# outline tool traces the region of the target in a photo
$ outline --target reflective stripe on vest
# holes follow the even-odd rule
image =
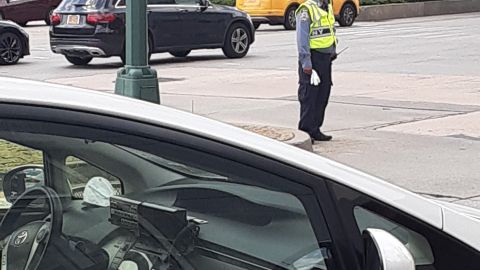
[[[298,12],[305,8],[307,9],[311,20],[310,31],[310,49],[325,49],[330,47],[336,43],[334,28],[335,19],[333,11],[333,7],[331,3],[329,5],[329,10],[328,12],[320,8],[315,1],[310,0],[300,5],[297,11]]]

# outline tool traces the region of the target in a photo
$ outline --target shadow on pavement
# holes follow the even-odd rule
[[[184,58],[168,57],[169,58],[154,59],[150,60],[149,64],[150,66],[157,65],[166,65],[183,63],[198,62],[206,61],[225,60],[229,59],[222,55],[210,55],[208,56],[189,56]],[[101,63],[97,64],[94,62],[86,66],[80,66],[70,65],[66,67],[69,69],[80,70],[87,69],[91,70],[92,69],[96,69],[100,70],[105,69],[110,69],[114,68],[118,69],[124,66],[122,63],[114,57],[111,57],[111,62],[107,63]]]
[[[260,33],[264,32],[262,33],[277,32],[288,32],[293,30],[286,30],[282,27],[276,28],[272,28],[262,29],[262,27],[260,27],[257,31],[256,29],[256,33]]]
[[[150,65],[163,64],[163,65],[167,64],[171,64],[186,63],[191,62],[210,61],[226,59],[227,59],[225,56],[221,55],[210,55],[206,56],[190,56],[182,58],[172,57],[160,59],[153,59],[150,61]]]
[[[44,23],[42,24],[28,24],[24,26],[21,27],[25,28],[39,28],[50,27]]]

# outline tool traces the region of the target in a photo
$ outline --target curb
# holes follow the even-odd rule
[[[308,134],[304,132],[297,130],[292,130],[292,131],[295,135],[295,137],[294,138],[290,140],[285,142],[286,143],[297,147],[310,152],[313,152],[313,148],[311,140]]]
[[[454,14],[476,12],[480,12],[480,0],[444,0],[440,1],[432,1],[411,3],[391,4],[368,6],[361,7],[360,15],[357,17],[357,21],[376,21],[393,19],[417,17],[428,16]]]
[[[287,128],[279,127],[274,127],[265,125],[245,124],[234,123],[232,125],[254,133],[291,145],[313,153],[313,148],[311,140],[308,134],[299,130]]]

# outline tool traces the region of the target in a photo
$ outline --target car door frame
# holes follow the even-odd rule
[[[221,158],[226,161],[233,161],[267,173],[273,175],[280,176],[295,184],[299,184],[308,188],[314,192],[315,196],[309,205],[303,205],[306,209],[315,234],[319,235],[319,224],[325,223],[330,234],[332,245],[332,251],[335,263],[335,270],[361,270],[361,265],[348,242],[333,200],[328,190],[325,182],[322,178],[279,161],[230,145],[208,138],[142,122],[111,116],[78,111],[55,108],[41,107],[31,105],[3,104],[0,107],[0,119],[15,119],[19,121],[36,121],[42,123],[45,132],[66,136],[80,136],[89,129],[96,130],[96,136],[104,136],[104,139],[109,137],[108,133],[124,134],[128,136],[134,136],[138,138],[148,138],[159,142],[164,142],[177,145]],[[59,129],[52,129],[52,125],[59,125],[65,128]]]
[[[344,231],[351,241],[353,247],[361,254],[356,254],[361,257],[365,257],[361,233],[359,230],[354,212],[355,207],[359,207],[368,211],[382,218],[414,232],[423,237],[429,244],[433,254],[434,258],[433,264],[416,265],[416,270],[436,270],[467,269],[472,270],[477,268],[464,267],[459,268],[458,264],[475,260],[475,265],[480,265],[480,252],[460,241],[440,228],[426,222],[421,219],[388,204],[388,200],[383,201],[372,197],[358,190],[351,186],[347,186],[329,179],[325,179],[327,187],[335,203],[336,207],[335,211],[340,214],[343,224],[348,224]],[[445,250],[444,246],[449,246],[450,248]],[[455,248],[451,247],[455,244]]]
[[[215,48],[222,47],[225,41],[225,36],[229,26],[229,23],[233,20],[233,16],[231,13],[223,11],[209,4],[205,7],[203,7],[198,4],[179,4],[180,15],[184,24],[184,28],[186,31],[188,40],[186,40],[186,44],[191,44],[192,48]]]
[[[181,42],[183,30],[183,24],[180,18],[177,6],[172,4],[147,4],[148,35],[150,50],[151,53],[158,53],[170,51],[175,48],[182,47]],[[114,0],[114,5],[117,11],[117,12],[122,11],[125,19],[126,17],[126,5],[121,4],[121,0]],[[164,43],[164,40],[172,40],[176,42],[172,44]],[[177,24],[177,27],[171,27],[171,24]],[[158,26],[157,23],[162,25],[162,19],[164,26]],[[167,27],[168,32],[163,28]]]
[[[184,29],[184,25],[181,19],[177,5],[167,4],[147,4],[148,21],[149,35],[151,39],[150,42],[153,47],[152,52],[168,52],[175,48],[184,47],[185,45],[183,41],[185,38]],[[163,40],[169,40],[174,43],[163,43]],[[163,26],[156,24],[157,20],[159,24],[163,24]]]

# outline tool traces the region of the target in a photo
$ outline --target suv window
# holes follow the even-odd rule
[[[89,10],[96,10],[106,8],[110,1],[111,0],[66,0],[61,2],[58,8],[60,10],[64,11],[68,11]]]
[[[199,5],[199,1],[197,0],[176,0],[176,4],[181,5]]]
[[[358,227],[361,232],[368,228],[382,229],[390,233],[402,242],[414,257],[416,265],[430,265],[434,263],[434,258],[431,246],[425,237],[413,231],[387,219],[373,212],[358,206],[354,208],[354,214]]]
[[[147,4],[150,5],[174,5],[176,4],[175,0],[147,0]],[[126,4],[126,0],[119,0],[116,5],[119,6],[125,6]],[[195,2],[195,0],[192,0],[192,2]]]
[[[175,4],[175,0],[149,0],[147,1],[148,5],[171,5]]]

